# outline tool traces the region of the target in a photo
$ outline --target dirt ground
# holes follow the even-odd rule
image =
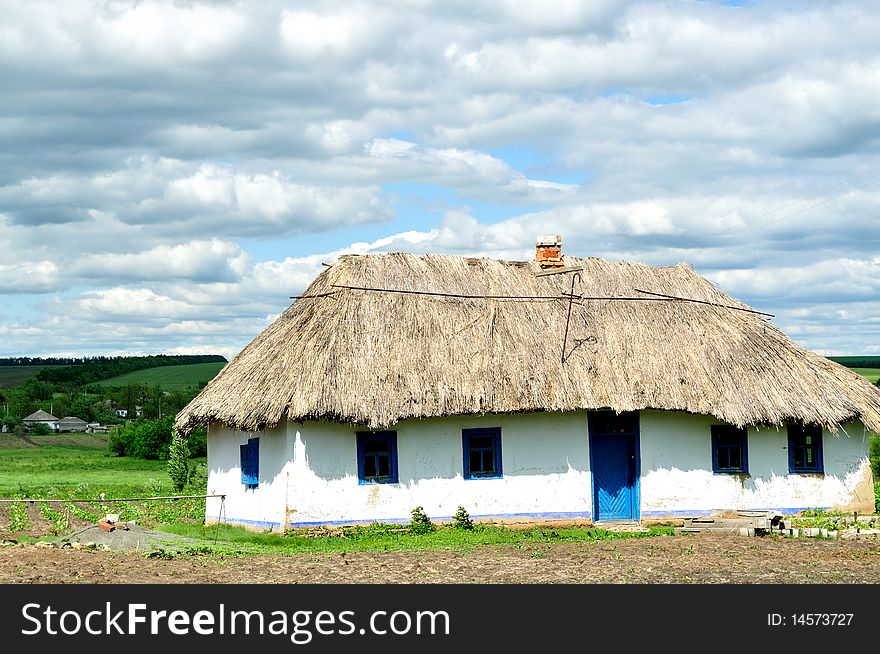
[[[148,558],[142,552],[90,551],[41,547],[33,544],[0,545],[0,583],[486,583],[841,583],[880,583],[880,539],[858,541],[700,535],[687,535],[608,541],[569,543],[561,542],[488,545],[462,551],[437,550],[396,552],[249,556],[183,555],[172,559]],[[25,534],[42,537],[51,533],[51,525],[33,505],[27,505],[31,523]],[[0,538],[11,538],[8,510],[0,510]],[[91,524],[71,517],[71,532]]]
[[[783,583],[880,583],[880,541],[832,541],[692,535],[584,543],[549,543],[482,546],[468,551],[428,551],[219,557],[215,555],[188,555],[167,560],[145,557],[143,553],[70,550],[23,544],[0,547],[0,583],[479,583]]]

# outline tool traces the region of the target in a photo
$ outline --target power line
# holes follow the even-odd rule
[[[462,299],[494,300],[533,301],[565,300],[596,301],[643,301],[668,302],[673,301],[690,302],[772,317],[775,317],[771,314],[751,309],[707,301],[662,294],[636,289],[632,290],[657,297],[619,296],[595,296],[575,295],[564,292],[557,296],[521,296],[465,294],[433,291],[422,291],[406,289],[396,289],[332,284],[332,287],[342,289],[395,294],[402,294]],[[302,299],[324,297],[328,293],[310,296],[301,296]]]

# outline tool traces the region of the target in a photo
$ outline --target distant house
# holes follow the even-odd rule
[[[85,432],[89,424],[77,417],[71,416],[67,416],[57,422],[55,429],[58,432]]]
[[[115,409],[117,417],[124,418],[129,418],[129,411],[127,408],[119,407]],[[136,406],[134,413],[135,417],[141,417],[142,413],[142,406]]]
[[[23,419],[22,422],[27,429],[31,429],[36,425],[41,423],[46,425],[50,429],[54,431],[59,420],[58,418],[42,410],[38,410]]]

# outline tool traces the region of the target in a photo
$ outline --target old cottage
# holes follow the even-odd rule
[[[869,429],[880,429],[880,392],[856,374],[795,344],[762,314],[728,296],[685,264],[666,267],[558,255],[552,241],[540,243],[535,261],[516,261],[397,253],[342,257],[318,276],[303,295],[251,343],[176,417],[182,433],[202,424],[208,426],[209,493],[225,493],[225,520],[259,528],[406,520],[418,504],[434,519],[448,519],[461,504],[475,517],[503,520],[638,520],[648,517],[696,515],[723,508],[797,510],[817,506],[872,511],[874,498],[867,453]],[[208,521],[218,520],[221,501],[211,498],[207,506]]]

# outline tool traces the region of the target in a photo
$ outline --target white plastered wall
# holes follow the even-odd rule
[[[398,484],[358,484],[355,427],[327,422],[285,423],[255,435],[212,424],[208,437],[209,493],[225,493],[225,520],[255,528],[380,521],[407,521],[413,508],[420,505],[434,519],[449,519],[461,505],[474,517],[513,520],[587,519],[592,513],[592,477],[589,470],[589,442],[586,412],[453,417],[404,421],[397,424]],[[641,517],[694,515],[727,508],[794,508],[847,506],[870,488],[866,432],[860,423],[849,423],[837,435],[823,434],[825,473],[821,475],[788,475],[787,430],[749,428],[748,446],[749,476],[712,473],[710,425],[721,423],[713,418],[676,412],[644,411],[640,415],[640,477]],[[462,428],[500,427],[502,431],[502,479],[463,479]],[[253,436],[260,436],[260,487],[249,491],[241,484],[239,446]],[[220,500],[208,499],[207,521],[220,517]]]
[[[748,475],[718,474],[712,472],[710,426],[721,422],[711,417],[659,411],[643,411],[640,415],[641,441],[641,487],[643,516],[696,515],[714,510],[735,509],[779,509],[787,512],[813,507],[846,507],[856,502],[869,503],[856,495],[866,492],[865,476],[871,476],[867,453],[869,434],[859,422],[844,424],[835,434],[823,431],[824,474],[788,474],[788,440],[786,428],[765,427],[748,429]]]

